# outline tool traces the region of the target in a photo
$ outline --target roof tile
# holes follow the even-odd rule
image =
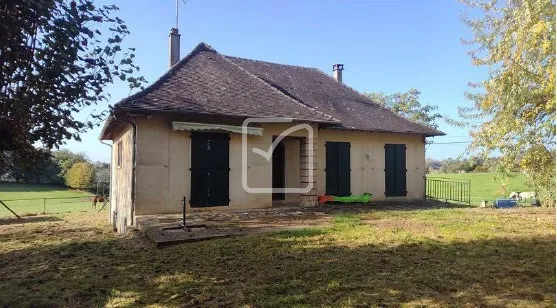
[[[205,43],[201,43],[188,55],[180,61],[154,83],[145,89],[115,104],[115,110],[151,112],[170,112],[192,114],[208,114],[247,117],[284,117],[302,121],[326,123],[334,128],[374,131],[423,134],[427,136],[442,135],[440,131],[414,122],[400,116],[372,101],[346,85],[338,82],[318,69],[259,61],[221,55]]]

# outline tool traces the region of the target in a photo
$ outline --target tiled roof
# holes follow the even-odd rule
[[[153,84],[142,91],[119,102],[114,106],[116,110],[157,112],[172,112],[190,114],[222,115],[246,117],[285,117],[303,121],[331,123],[337,122],[330,116],[326,116],[295,100],[261,80],[218,53],[206,44],[201,43],[187,56],[172,67],[169,71]]]
[[[115,106],[115,111],[160,112],[191,114],[222,115],[244,117],[285,117],[303,121],[323,123],[335,128],[385,132],[416,133],[431,136],[444,134],[439,131],[408,120],[373,102],[348,86],[338,82],[318,69],[278,64],[221,55],[205,43],[201,43],[191,53],[176,64],[158,80],[144,90],[118,102]]]
[[[294,98],[301,101],[315,109],[333,117],[341,122],[340,128],[370,131],[379,131],[409,133],[418,133],[428,135],[442,135],[442,132],[409,120],[398,115],[386,108],[372,101],[358,92],[342,83],[338,82],[330,76],[318,69],[280,64],[232,57],[227,58]]]

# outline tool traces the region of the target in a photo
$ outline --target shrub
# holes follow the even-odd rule
[[[80,189],[84,189],[90,187],[94,183],[95,177],[95,170],[93,165],[89,163],[83,162],[78,162],[73,165],[68,171],[65,176],[66,185],[72,188]]]

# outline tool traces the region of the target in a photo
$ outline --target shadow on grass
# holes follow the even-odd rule
[[[369,203],[340,203],[326,204],[313,208],[309,208],[308,210],[330,214],[347,213],[358,213],[374,211],[405,211],[420,210],[443,209],[450,209],[459,208],[463,209],[470,208],[475,208],[477,207],[463,204],[452,203],[448,203],[436,200],[414,199],[415,200],[410,199],[408,200],[389,200],[373,201]]]
[[[89,306],[122,305],[143,306],[154,304],[173,306],[293,306],[297,305],[316,306],[396,305],[404,303],[463,306],[536,305],[552,305],[555,300],[555,237],[477,240],[463,243],[428,242],[395,246],[369,245],[354,247],[320,245],[304,240],[321,234],[322,230],[316,228],[217,240],[173,246],[162,249],[155,248],[142,238],[107,238],[103,240],[81,241],[25,249],[0,254],[0,306]]]
[[[312,237],[320,235],[327,233],[327,230],[324,228],[300,228],[302,229],[285,230],[276,232],[276,237],[289,238],[310,237]]]
[[[60,221],[62,220],[58,217],[54,216],[33,216],[29,215],[31,216],[23,216],[19,219],[15,217],[5,218],[0,218],[0,225],[6,225],[32,223],[43,222],[47,222]]]

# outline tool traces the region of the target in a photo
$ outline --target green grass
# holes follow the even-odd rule
[[[427,174],[427,178],[438,178],[458,180],[471,180],[471,199],[472,205],[478,206],[481,200],[487,200],[491,202],[498,198],[508,198],[511,192],[518,192],[533,191],[525,184],[526,178],[523,174],[517,173],[508,179],[506,186],[503,186],[503,178],[496,178],[495,173],[464,173],[460,174],[448,173],[446,174],[440,173]]]
[[[133,307],[180,307],[203,306],[285,307],[448,306],[497,306],[546,307],[555,305],[555,208],[520,208],[508,210],[457,208],[401,210],[378,205],[357,213],[346,213],[332,217],[331,225],[298,230],[259,234],[156,248],[140,235],[118,236],[111,232],[104,213],[78,213],[30,217],[25,225],[0,220],[0,306]]]
[[[91,206],[91,193],[76,190],[72,190],[64,187],[56,186],[28,184],[4,183],[0,183],[0,199],[15,212],[20,215],[30,215],[42,213],[45,208],[47,213],[57,213],[72,212],[89,211]],[[0,205],[0,217],[6,217],[13,216],[6,208]],[[44,198],[48,198],[44,207]]]

